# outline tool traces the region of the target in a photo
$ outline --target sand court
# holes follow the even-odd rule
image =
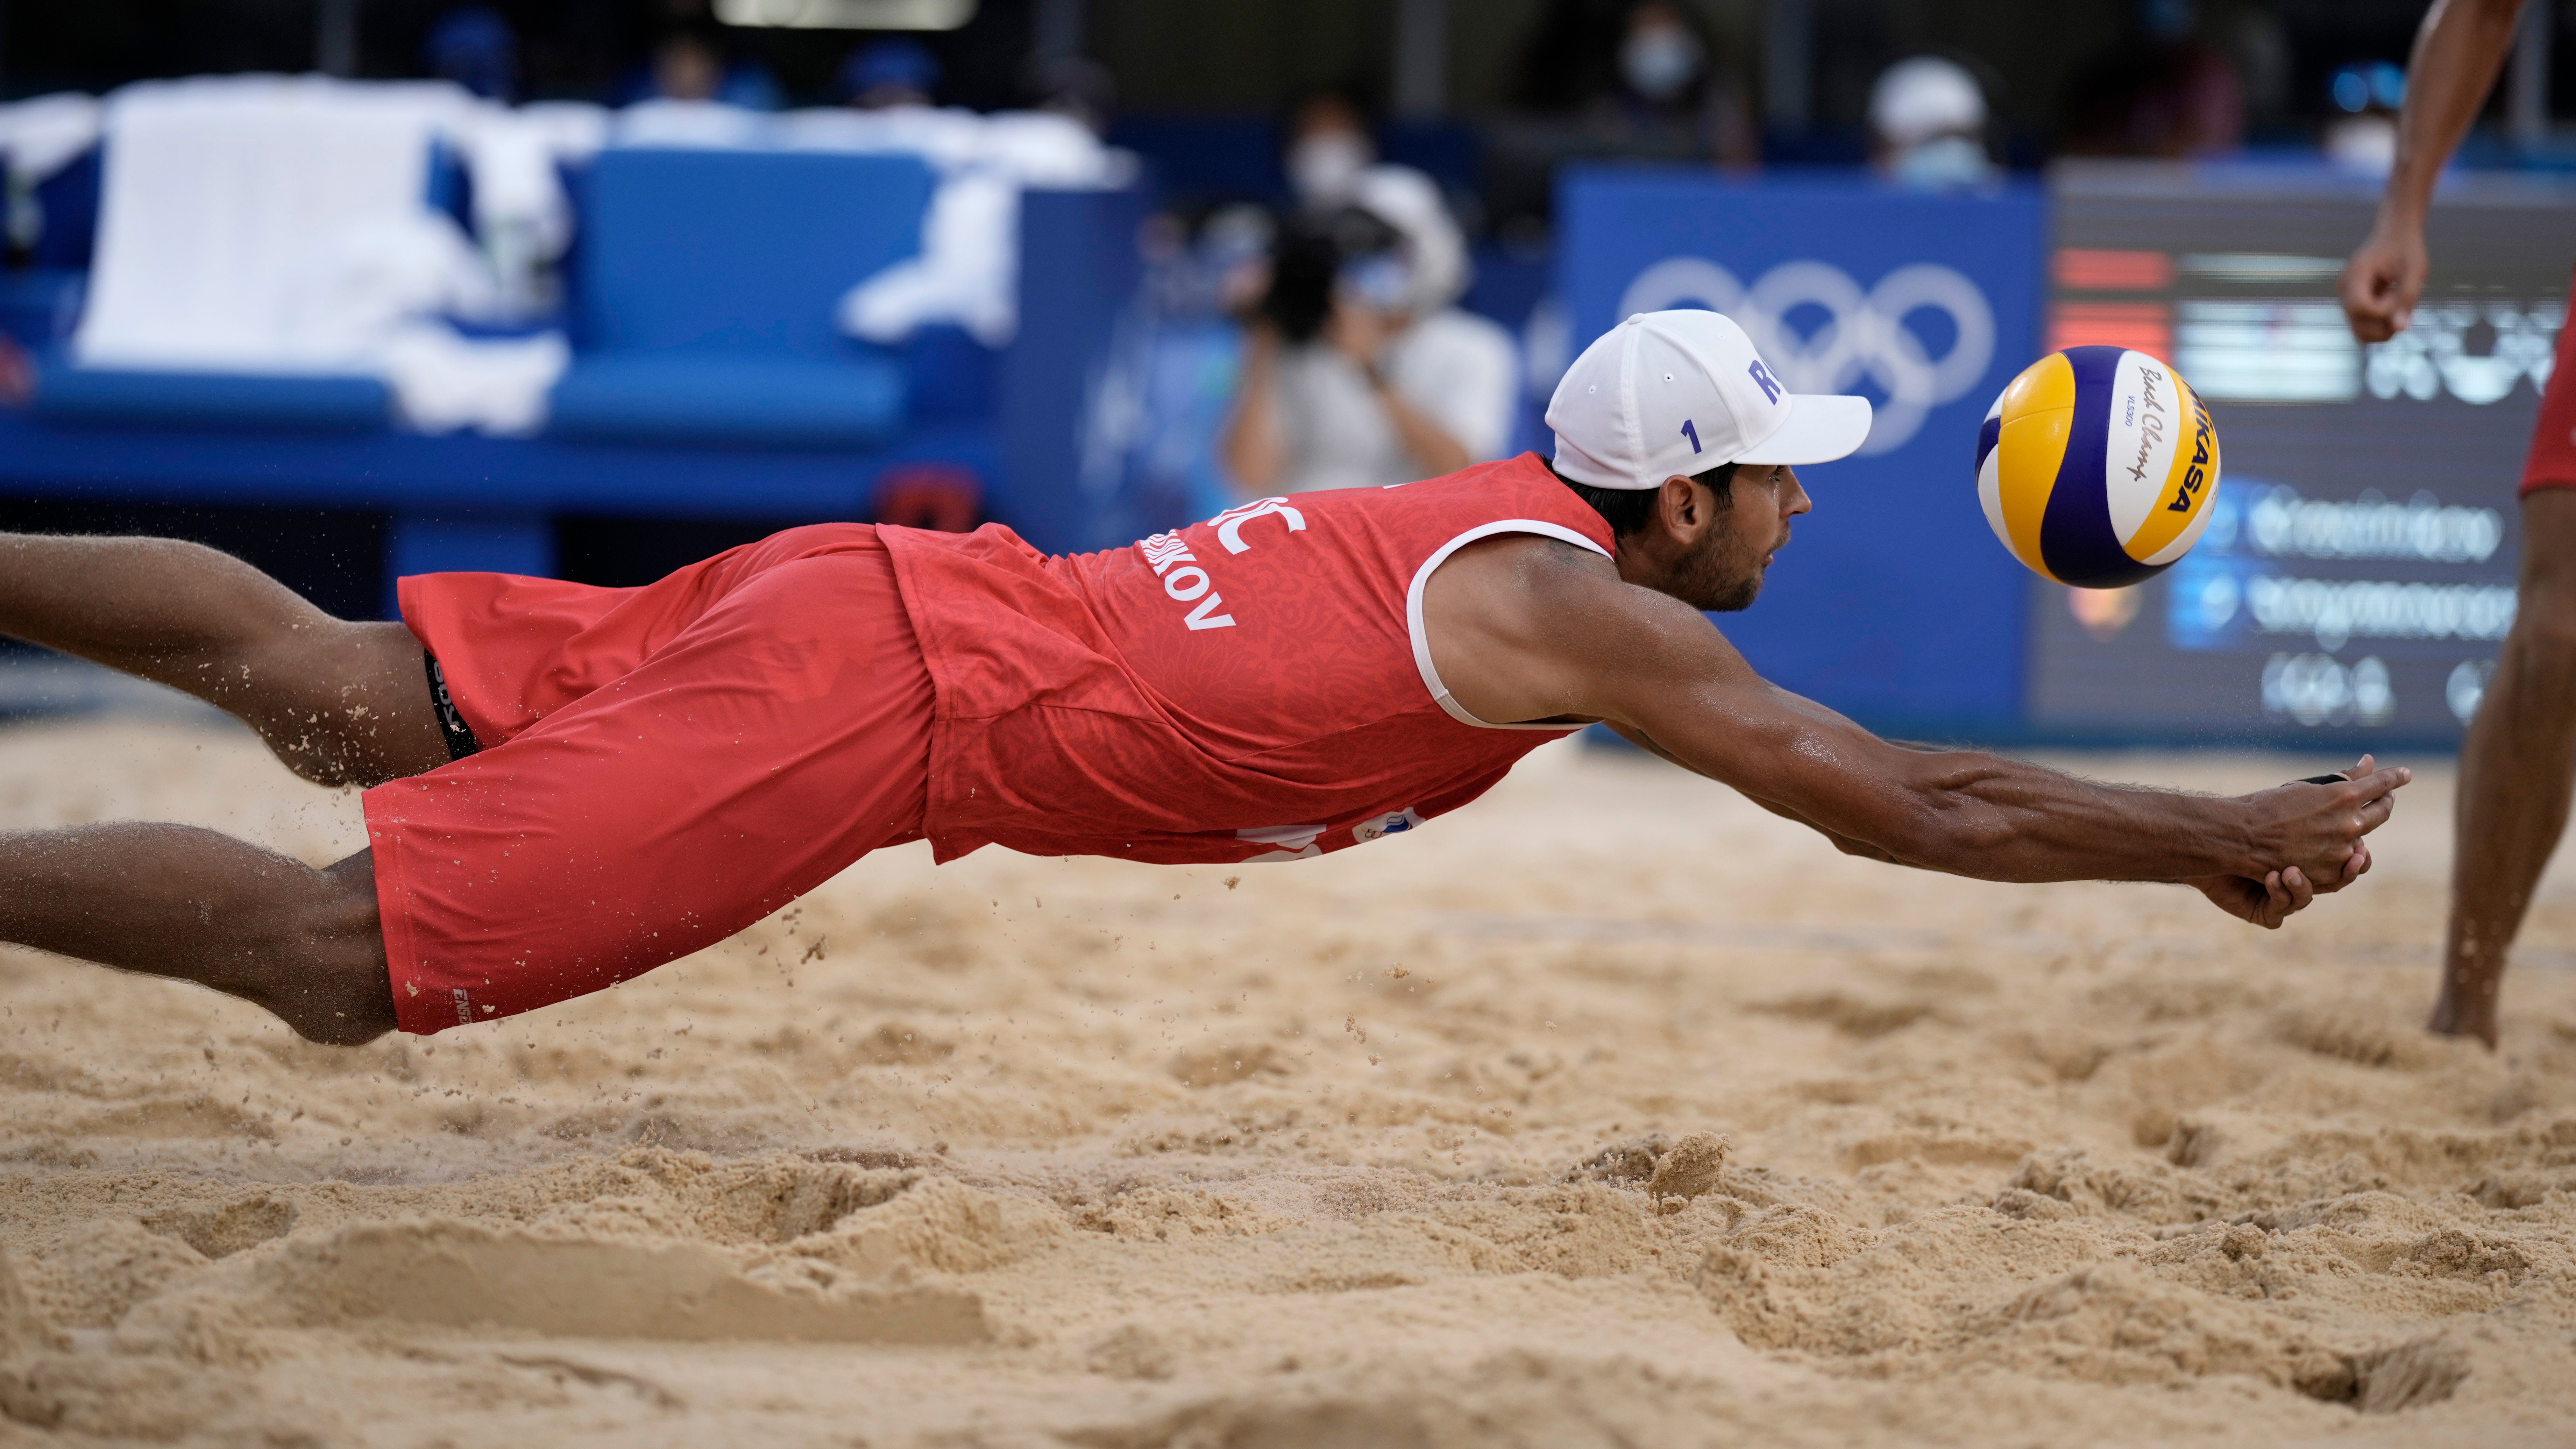
[[[2552,871],[2510,980],[2501,1052],[2423,1036],[2448,857],[2449,769],[2420,767],[2362,885],[2265,934],[2162,886],[1988,886],[1855,861],[1722,789],[1641,757],[1550,745],[1468,811],[1329,859],[1250,868],[1164,868],[986,852],[934,871],[924,846],[881,853],[741,937],[587,1000],[487,1026],[343,1051],[305,1043],[260,1011],[191,987],[0,949],[0,1443],[1039,1446],[2097,1443],[2563,1444],[2576,1390],[2576,875]],[[151,817],[219,827],[318,864],[361,843],[356,798],[298,784],[236,727],[126,717],[0,731],[0,826]],[[2238,792],[2343,762],[2211,755],[2070,759],[2084,773]]]

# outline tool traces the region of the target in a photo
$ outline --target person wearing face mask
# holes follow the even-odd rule
[[[1670,106],[1684,100],[1701,75],[1705,60],[1704,47],[1671,5],[1649,2],[1631,12],[1619,55],[1620,76],[1627,90],[1638,100],[1654,106]]]
[[[1594,109],[1594,129],[1632,133],[1636,144],[1647,149],[1678,149],[1681,153],[1733,165],[1756,165],[1760,153],[1743,96],[1714,69],[1706,43],[1680,10],[1666,0],[1644,0],[1627,11],[1616,55],[1617,83]]]
[[[1748,96],[1711,38],[1672,0],[1547,0],[1523,46],[1512,111],[1492,122],[1485,164],[1487,207],[1500,218],[1543,217],[1551,210],[1553,177],[1567,163],[1610,157],[1712,163],[1734,170],[1750,170],[1760,165],[1761,145]]]
[[[1926,190],[1956,190],[1986,185],[1998,172],[1986,146],[1987,107],[1981,87],[1963,67],[1939,57],[1919,56],[1898,62],[1882,73],[1873,87],[1869,111],[1873,164],[1882,175],[1905,186]]]
[[[1418,170],[1379,162],[1357,110],[1337,95],[1312,99],[1298,109],[1286,162],[1299,209],[1281,235],[1267,286],[1245,318],[1244,364],[1219,451],[1230,474],[1253,496],[1400,483],[1502,457],[1509,444],[1518,384],[1518,355],[1508,331],[1453,305],[1470,279],[1465,243],[1434,182]]]
[[[1362,173],[1377,163],[1376,149],[1360,111],[1347,97],[1325,91],[1301,101],[1291,117],[1285,167],[1292,192],[1300,209],[1319,210],[1351,203]]]

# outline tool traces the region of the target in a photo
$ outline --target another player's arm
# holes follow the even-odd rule
[[[2395,160],[2372,232],[2348,263],[2340,286],[2343,305],[2353,332],[2363,342],[2382,342],[2405,328],[2430,269],[2423,229],[2436,181],[2486,100],[2512,43],[2524,0],[2435,0],[2419,29],[2409,65]]]
[[[1663,595],[1621,583],[1602,568],[1561,565],[1531,569],[1525,578],[1542,597],[1530,641],[1549,666],[1544,677],[1563,713],[1600,718],[1685,767],[1728,784],[1760,804],[1813,825],[1852,853],[1973,877],[2009,881],[2108,879],[2203,883],[2222,876],[2266,884],[2302,904],[2310,889],[2341,887],[2368,865],[2361,838],[2386,819],[2405,770],[2376,771],[2336,786],[2289,786],[2236,800],[2104,785],[1975,751],[1917,751],[1883,741],[1834,712],[1762,681],[1698,611]]]

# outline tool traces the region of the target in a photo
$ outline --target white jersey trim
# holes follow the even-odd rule
[[[1534,534],[1566,541],[1607,557],[1612,556],[1595,541],[1561,525],[1538,520],[1508,519],[1483,524],[1451,539],[1428,558],[1413,577],[1407,595],[1407,623],[1414,656],[1422,681],[1436,703],[1451,717],[1467,725],[1484,729],[1574,731],[1583,726],[1545,723],[1493,723],[1478,718],[1461,706],[1442,682],[1433,663],[1424,620],[1423,603],[1428,580],[1434,571],[1460,548],[1485,538],[1506,533]]]

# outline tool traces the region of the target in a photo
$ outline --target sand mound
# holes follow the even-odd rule
[[[198,1285],[197,1292],[264,1299],[283,1317],[301,1327],[334,1327],[362,1317],[461,1327],[517,1328],[556,1336],[690,1340],[755,1339],[952,1344],[982,1341],[987,1335],[979,1304],[973,1295],[924,1286],[853,1283],[793,1261],[757,1265],[706,1244],[552,1238],[436,1220],[351,1226],[311,1242],[295,1241],[251,1264],[231,1283]]]
[[[50,1321],[67,1327],[110,1328],[137,1303],[161,1294],[206,1269],[209,1259],[182,1240],[154,1232],[131,1218],[102,1218],[83,1225],[43,1259],[30,1276],[29,1296],[34,1307]]]
[[[1856,863],[1736,799],[1646,763],[1550,749],[1472,816],[1289,871],[1179,871],[986,855],[935,873],[915,850],[874,860],[736,941],[559,1012],[345,1053],[306,1045],[237,1002],[13,951],[0,965],[0,1445],[47,1435],[142,1443],[707,1443],[1147,1446],[2092,1443],[2560,1444],[2576,1404],[2576,972],[2576,888],[2546,884],[2498,1055],[2420,1035],[2445,860],[2440,780],[2411,791],[2366,887],[2271,936],[2148,888],[1994,889]],[[318,861],[356,843],[354,802],[298,787],[232,734],[127,727],[0,734],[0,819],[16,826],[129,815],[213,823]],[[2113,771],[2237,789],[2308,771],[2307,763],[2187,760]]]

